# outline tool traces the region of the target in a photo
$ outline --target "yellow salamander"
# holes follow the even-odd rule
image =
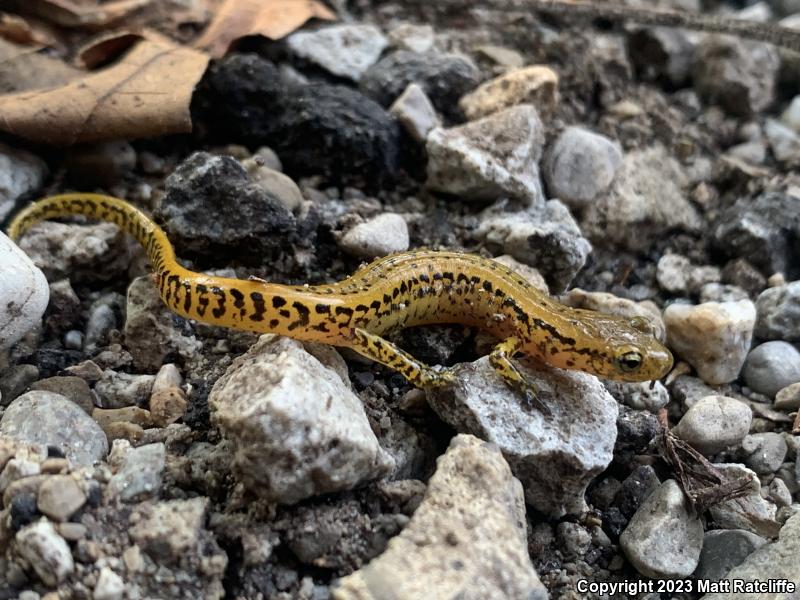
[[[445,384],[453,379],[450,371],[427,366],[381,336],[393,329],[424,324],[460,323],[484,329],[502,340],[490,354],[490,363],[510,384],[522,390],[531,401],[535,401],[533,386],[526,382],[512,359],[519,352],[558,368],[577,369],[614,380],[641,381],[658,379],[671,370],[672,354],[654,336],[646,319],[627,318],[567,307],[542,294],[516,273],[496,261],[465,253],[422,250],[399,253],[375,260],[344,280],[333,284],[298,286],[211,276],[185,269],[177,262],[174,250],[163,230],[134,206],[120,199],[94,194],[72,193],[46,198],[30,205],[17,215],[9,227],[10,236],[17,240],[32,224],[44,219],[77,215],[112,222],[134,236],[147,252],[161,298],[170,309],[184,317],[231,328],[277,334],[349,348],[402,374],[410,383],[423,388]]]

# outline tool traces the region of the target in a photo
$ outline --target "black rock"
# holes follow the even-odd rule
[[[617,422],[618,433],[614,450],[614,458],[616,462],[625,464],[636,454],[642,453],[660,430],[656,416],[648,412],[634,410],[620,404]]]
[[[612,507],[602,513],[602,530],[611,538],[612,542],[616,542],[622,532],[626,527],[628,523],[628,520],[617,507]]]
[[[38,514],[36,495],[33,493],[20,493],[12,498],[10,505],[10,522],[12,530],[17,531],[35,520]]]
[[[295,233],[295,218],[281,201],[260,186],[252,183],[242,165],[232,157],[211,155],[204,152],[197,152],[184,161],[166,180],[166,194],[157,211],[158,216],[165,221],[168,231],[179,247],[203,254],[216,254],[223,248],[255,256],[285,246]]]
[[[713,229],[714,242],[719,250],[729,258],[745,258],[766,275],[782,271],[788,280],[796,279],[800,274],[800,198],[777,192],[767,192],[754,199],[741,198],[728,209],[722,212]]]
[[[372,98],[385,107],[389,106],[397,99],[410,83],[415,83],[421,87],[436,109],[452,120],[458,121],[464,118],[458,106],[458,99],[479,84],[480,73],[476,66],[465,57],[453,54],[419,53],[401,50],[388,55],[370,68],[362,77],[359,87],[363,93]]]
[[[623,515],[630,519],[642,503],[659,485],[660,481],[653,467],[646,465],[642,465],[637,468],[624,480],[616,498],[616,503]]]

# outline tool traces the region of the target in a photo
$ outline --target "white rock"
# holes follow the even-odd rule
[[[286,40],[287,46],[295,55],[315,63],[335,75],[358,81],[367,69],[376,63],[384,49],[388,46],[388,40],[374,25],[348,24],[337,24],[313,31],[301,31],[291,34]]]
[[[409,246],[409,235],[407,223],[399,214],[385,213],[357,225],[346,232],[339,242],[342,249],[355,256],[368,259],[408,250]]]
[[[390,113],[396,116],[412,138],[419,142],[424,142],[431,130],[441,125],[440,121],[434,107],[425,93],[419,85],[412,83],[406,89],[395,101],[389,109]]]
[[[204,528],[205,517],[208,507],[208,499],[204,497],[198,497],[186,500],[174,500],[156,503],[141,503],[136,507],[135,524],[130,530],[131,539],[152,555],[167,562],[179,562],[182,556],[195,554]]]
[[[41,187],[48,172],[46,164],[39,158],[23,150],[15,149],[0,143],[0,221],[4,220],[13,209],[15,201],[24,194],[32,191]]]
[[[388,33],[388,38],[391,44],[396,48],[400,50],[406,50],[418,53],[424,53],[428,51],[433,47],[435,32],[431,25],[418,25],[410,23],[404,23],[397,26]]]
[[[773,119],[767,119],[764,130],[775,158],[780,162],[792,165],[800,164],[800,136],[792,129]]]
[[[39,324],[49,301],[49,287],[44,275],[25,254],[4,234],[0,231],[0,350],[8,348]]]
[[[697,294],[704,285],[721,281],[721,273],[719,268],[712,266],[693,266],[687,257],[677,254],[665,254],[659,260],[657,267],[656,277],[660,287],[673,294]]]
[[[234,466],[243,483],[255,493],[271,502],[293,503],[313,495],[349,489],[359,484],[389,474],[395,462],[382,450],[368,421],[361,400],[342,381],[338,374],[326,368],[297,342],[288,338],[266,335],[244,355],[236,359],[214,386],[209,397],[213,421],[235,445]]]
[[[780,119],[783,124],[791,129],[796,133],[800,133],[800,95],[794,97],[788,106],[781,115]]]
[[[664,320],[667,330],[668,346],[697,370],[699,376],[705,381],[713,385],[731,382],[737,378],[749,351],[756,319],[755,305],[749,300],[742,300],[737,302],[707,303],[699,305],[672,304],[664,311]]]
[[[121,463],[115,474],[111,477],[108,486],[110,492],[126,502],[136,501],[149,497],[157,497],[161,487],[166,457],[166,451],[165,444],[161,442],[145,445],[135,448],[131,448],[126,440],[115,440],[111,456],[111,463]]]
[[[469,120],[475,120],[501,110],[522,104],[532,104],[541,114],[547,114],[555,108],[558,100],[558,75],[549,67],[542,65],[534,65],[510,71],[481,85],[461,98],[458,104]]]
[[[745,403],[735,399],[723,396],[716,395],[703,397],[685,413],[678,424],[672,430],[675,435],[683,439],[702,453],[709,455],[715,454],[727,448],[739,444],[749,432],[752,419],[752,411]]]
[[[535,205],[544,204],[544,198],[539,173],[538,163],[542,155],[544,140],[544,127],[535,108],[530,105],[519,105],[467,124],[447,129],[437,128],[431,131],[427,139],[428,164],[427,169],[428,178],[427,185],[430,189],[459,196],[464,200],[487,200],[503,195],[511,195]]]
[[[122,578],[108,567],[103,567],[100,571],[98,578],[93,591],[93,600],[121,600],[125,590],[125,583]]]
[[[52,524],[44,518],[21,529],[16,535],[16,541],[19,552],[31,565],[44,584],[53,587],[57,585],[74,571],[74,561],[68,544],[56,531]]]
[[[775,519],[777,511],[775,504],[764,499],[761,493],[761,484],[756,474],[751,470],[740,464],[732,463],[715,463],[715,467],[721,472],[723,477],[730,479],[743,478],[749,482],[747,489],[748,493],[740,497],[713,505],[709,510],[709,514],[718,528],[727,529],[743,529],[767,538],[774,538],[780,526]]]

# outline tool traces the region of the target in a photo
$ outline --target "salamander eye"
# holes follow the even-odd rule
[[[634,372],[641,367],[643,359],[641,353],[634,351],[628,351],[621,354],[617,357],[617,363],[621,371],[628,373]]]

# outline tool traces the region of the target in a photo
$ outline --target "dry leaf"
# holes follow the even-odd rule
[[[0,96],[0,130],[35,142],[59,145],[156,136],[191,131],[190,104],[194,88],[206,69],[208,57],[194,50],[144,39],[118,62],[102,71],[84,76],[61,87]]]
[[[314,0],[226,0],[207,29],[200,38],[195,41],[195,47],[207,50],[212,57],[218,58],[224,55],[234,41],[246,36],[261,35],[274,40],[282,38],[300,27],[311,18],[335,20],[337,16],[324,5]]]
[[[146,39],[167,45],[176,45],[171,39],[156,31],[146,28],[134,30],[121,30],[102,33],[94,37],[79,48],[76,54],[78,64],[90,70],[103,66],[115,60],[126,51],[141,40]]]
[[[0,37],[17,44],[33,46],[43,46],[54,45],[55,41],[52,36],[48,35],[42,28],[34,26],[30,22],[19,16],[4,13],[0,13]]]
[[[69,65],[63,61],[52,57],[37,47],[27,46],[22,46],[0,39],[0,95],[4,94],[51,87],[61,86],[83,75],[84,72]]]
[[[64,27],[80,27],[97,28],[107,26],[150,4],[154,0],[116,0],[101,4],[71,0],[9,0],[4,4],[10,4],[19,12],[36,15],[45,20]]]

